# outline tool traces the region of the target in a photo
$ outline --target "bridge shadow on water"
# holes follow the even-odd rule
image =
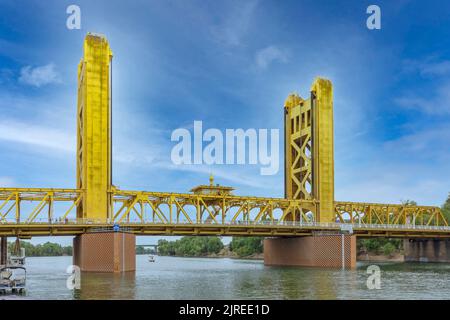
[[[116,273],[93,273],[83,272],[81,275],[81,290],[73,290],[73,298],[86,300],[93,299],[123,299],[127,300],[136,298],[136,276],[135,272],[129,272],[114,274]]]

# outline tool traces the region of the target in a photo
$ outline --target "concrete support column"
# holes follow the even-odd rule
[[[406,262],[450,262],[450,239],[404,239],[404,257]]]
[[[130,233],[118,232],[94,232],[80,235],[75,237],[73,244],[73,264],[79,266],[81,271],[90,272],[118,272],[135,271],[136,258],[135,247],[135,235]]]
[[[0,237],[0,265],[6,265],[7,261],[7,237]]]
[[[329,235],[319,235],[300,237],[278,238],[266,238],[264,241],[264,261],[265,265],[278,266],[301,266],[316,267],[347,268],[352,269],[356,267],[356,236],[352,235],[331,234]]]

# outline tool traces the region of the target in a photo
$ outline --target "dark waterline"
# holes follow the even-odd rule
[[[261,261],[248,260],[168,257],[156,257],[156,263],[150,263],[147,256],[141,254],[137,259],[137,272],[121,274],[102,274],[82,273],[81,290],[69,290],[66,286],[67,276],[66,269],[72,262],[72,257],[27,257],[27,291],[26,298],[37,299],[450,299],[450,264],[377,263],[381,269],[381,290],[368,290],[366,283],[369,276],[366,271],[370,263],[358,263],[357,270],[347,271],[328,269],[285,267],[265,267]]]

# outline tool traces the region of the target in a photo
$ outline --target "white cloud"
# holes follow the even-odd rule
[[[288,60],[288,55],[287,51],[275,46],[269,46],[261,50],[256,53],[255,61],[258,68],[262,69],[266,69],[270,64],[277,61],[279,62],[286,63]]]
[[[383,144],[387,154],[393,154],[402,155],[402,158],[406,160],[409,156],[410,161],[420,159],[437,160],[450,161],[450,154],[442,151],[449,151],[450,131],[450,127],[446,126],[437,126],[426,130],[419,130],[402,136],[396,139],[390,140]]]
[[[391,203],[400,203],[400,201],[409,199],[414,200],[423,205],[435,205],[439,206],[443,203],[450,188],[449,180],[444,178],[450,175],[450,157],[448,153],[450,137],[450,127],[442,125],[430,128],[422,126],[412,125],[408,128],[411,132],[402,136],[383,143],[380,148],[376,145],[371,146],[372,152],[365,152],[358,162],[354,161],[351,165],[343,164],[342,158],[335,159],[341,163],[336,169],[336,200],[349,201]]]
[[[36,125],[18,121],[11,119],[0,121],[0,141],[4,141],[9,142],[25,144],[33,146],[33,150],[39,151],[43,148],[74,155],[76,150],[76,132],[70,132],[62,129]],[[152,164],[155,157],[151,156],[150,149],[160,155],[162,151],[160,147],[153,145],[142,145],[134,143],[127,143],[129,144],[120,146],[121,150],[118,152],[114,151],[114,161],[137,167],[140,167]]]
[[[228,168],[226,170],[220,169],[216,166],[206,165],[176,165],[172,163],[168,162],[160,162],[154,165],[162,168],[174,171],[180,171],[196,173],[201,173],[206,175],[210,175],[211,173],[216,177],[238,184],[251,187],[258,188],[271,188],[274,186],[266,184],[267,179],[263,178],[260,180],[254,178],[259,175],[257,173],[253,176],[246,176],[242,174]]]
[[[450,114],[450,81],[438,87],[435,92],[430,93],[428,97],[424,98],[413,93],[407,93],[402,97],[395,99],[395,102],[402,107],[419,111],[426,114],[437,115]]]
[[[380,174],[380,172],[384,172],[380,166],[373,166],[373,168],[364,168],[365,174],[357,176],[360,179],[346,179],[345,182],[338,184],[336,190],[336,201],[350,201],[372,203],[389,203],[398,204],[405,200],[412,200],[417,201],[419,205],[428,205],[439,206],[444,202],[449,189],[449,185],[441,180],[437,174],[432,177],[426,177],[430,173],[425,171],[426,167],[421,167],[415,168],[416,172],[423,172],[420,176],[411,174],[411,168],[402,169],[400,164],[396,169],[399,174],[386,173]],[[393,168],[388,167],[389,172],[394,172]]]
[[[409,72],[416,72],[423,76],[444,76],[450,74],[450,60],[437,61],[431,57],[423,60],[424,61],[412,60],[407,60],[403,62],[404,71]]]
[[[156,153],[159,153],[159,148],[154,146],[155,145],[149,146],[142,145],[140,146],[126,147],[126,150],[122,150],[121,152],[117,152],[113,151],[113,161],[117,161],[117,162],[129,165],[136,167],[145,167],[151,165],[155,162],[155,157],[151,155],[149,151],[152,150]]]
[[[431,63],[422,65],[420,70],[423,75],[440,75],[440,76],[449,74],[450,72],[450,61],[446,60],[448,61],[444,61],[436,63]]]
[[[13,120],[4,120],[0,122],[0,140],[18,143],[23,143],[36,146],[58,150],[66,152],[75,152],[75,135],[71,135],[63,130],[33,125]]]
[[[54,64],[51,63],[46,65],[37,67],[27,66],[23,67],[20,72],[19,82],[32,86],[39,87],[50,84],[54,83],[58,83],[61,81],[58,73],[57,72]]]
[[[213,27],[211,33],[216,40],[221,43],[228,46],[236,46],[240,45],[243,37],[247,34],[256,8],[259,0],[253,0],[251,1],[239,1],[232,3],[232,7],[228,11],[223,22]]]

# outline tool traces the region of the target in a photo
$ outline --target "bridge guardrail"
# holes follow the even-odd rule
[[[225,221],[225,223],[217,223],[213,221],[203,221],[199,222],[179,221],[170,223],[158,222],[143,222],[140,220],[134,220],[121,223],[120,225],[164,225],[171,224],[182,225],[239,226],[258,226],[256,225],[266,226],[283,227],[281,226],[304,228],[314,228],[335,229],[342,230],[346,229],[350,230],[367,229],[390,230],[413,230],[436,231],[446,231],[450,232],[450,226],[434,226],[407,224],[384,224],[344,223],[334,223],[291,221],[254,221],[250,220],[240,221]],[[47,219],[38,219],[30,223],[25,221],[17,222],[14,220],[5,219],[0,221],[0,224],[31,225],[52,225],[56,226],[79,225],[105,226],[110,227],[117,223],[110,219],[70,219],[62,220],[54,219],[52,222]]]

